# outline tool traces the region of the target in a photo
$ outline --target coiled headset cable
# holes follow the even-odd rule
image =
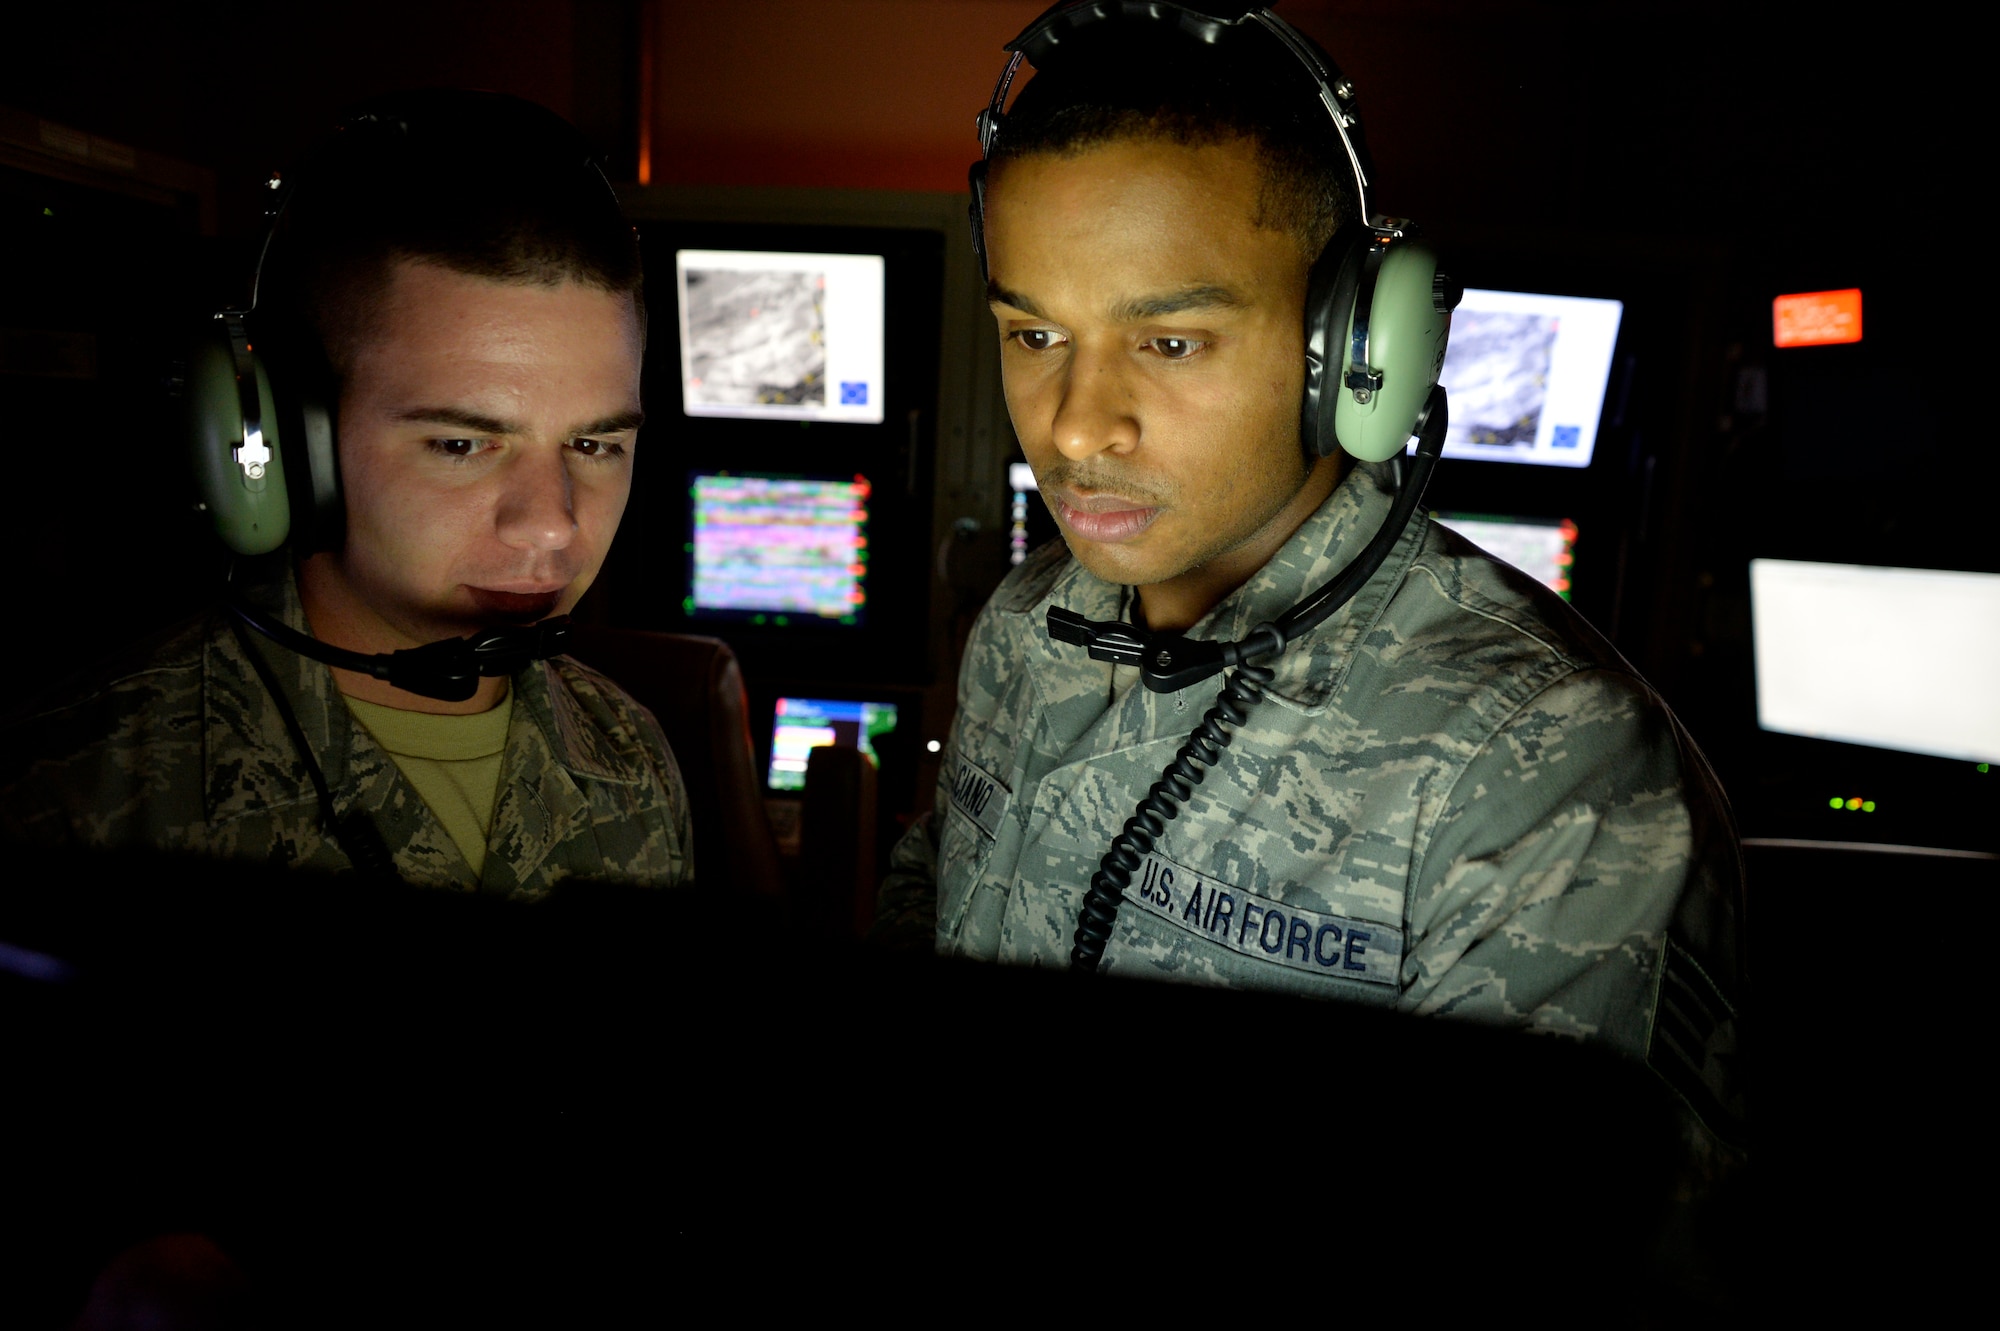
[[[1275,670],[1254,662],[1273,655],[1316,627],[1353,598],[1381,566],[1414,515],[1442,447],[1448,423],[1447,395],[1442,386],[1433,388],[1414,426],[1417,446],[1390,513],[1365,549],[1333,578],[1277,620],[1259,624],[1238,642],[1219,643],[1139,630],[1125,623],[1091,621],[1059,607],[1047,612],[1050,637],[1086,647],[1091,658],[1140,667],[1145,685],[1155,692],[1176,692],[1226,668],[1231,670],[1216,701],[1139,804],[1101,860],[1081,908],[1071,954],[1072,970],[1094,975],[1105,950],[1127,886],[1172,819],[1231,742],[1230,729],[1241,726],[1275,677]]]

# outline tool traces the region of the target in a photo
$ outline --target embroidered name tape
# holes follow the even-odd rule
[[[1126,897],[1172,925],[1248,957],[1311,973],[1382,985],[1398,986],[1404,945],[1401,929],[1342,916],[1298,909],[1213,880],[1151,853],[1126,889]]]
[[[951,805],[967,817],[990,839],[995,837],[1012,793],[999,780],[960,755],[957,759],[957,768],[951,784]]]

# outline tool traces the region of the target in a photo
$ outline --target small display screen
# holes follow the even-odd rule
[[[1468,288],[1452,319],[1448,349],[1439,380],[1448,392],[1450,420],[1443,456],[1581,468],[1591,463],[1624,305],[1619,301]]]
[[[2000,689],[1995,689],[1995,662],[2000,660],[2000,574],[1926,570],[1758,559],[1749,563],[1758,722],[1765,730],[1943,757],[1987,761],[2000,760]]]
[[[884,257],[877,255],[827,254],[683,249],[676,252],[684,411],[688,416],[758,418],[879,424],[884,418]]]
[[[1862,292],[1858,289],[1779,295],[1773,301],[1773,342],[1777,348],[1857,343],[1862,340]]]
[[[1569,601],[1572,589],[1577,526],[1567,519],[1544,519],[1456,513],[1434,513],[1433,520],[1467,538],[1489,554],[1531,576]]]
[[[773,790],[803,790],[810,751],[816,747],[839,744],[855,747],[879,764],[873,742],[874,738],[895,731],[898,709],[892,704],[874,702],[782,697],[775,702],[768,784]]]
[[[690,590],[683,607],[690,617],[714,615],[785,626],[793,617],[851,625],[860,623],[867,601],[869,481],[860,475],[841,480],[726,473],[693,476],[690,491],[693,509]]]

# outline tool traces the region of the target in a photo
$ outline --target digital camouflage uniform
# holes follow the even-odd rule
[[[1704,760],[1662,702],[1603,639],[1547,590],[1419,516],[1358,596],[1274,659],[1275,681],[1133,878],[1100,967],[1104,973],[1280,990],[1571,1034],[1649,1059],[1715,1128],[1741,1111],[1733,1075],[1740,867],[1724,803]],[[1000,586],[971,633],[934,812],[898,844],[881,897],[882,934],[933,926],[939,953],[1019,964],[1066,967],[1081,900],[1105,850],[1217,695],[1219,679],[1164,695],[1044,632],[1051,605],[1104,621],[1128,617],[1130,592],[1089,574],[1058,541],[1035,553]],[[1391,506],[1386,470],[1358,466],[1261,571],[1207,615],[1189,636],[1233,640],[1293,606],[1350,560],[1375,533]]]
[[[186,625],[65,699],[33,709],[0,739],[0,836],[17,843],[165,851],[330,872],[350,869],[349,857],[326,833],[315,790],[276,709],[223,613]],[[514,701],[482,877],[478,877],[413,786],[342,703],[329,669],[250,634],[284,690],[324,772],[338,817],[362,811],[379,830],[401,878],[416,884],[534,897],[567,876],[668,886],[692,877],[688,804],[676,765],[654,718],[602,676],[564,657],[532,666],[513,676]],[[296,629],[306,626],[290,577],[258,598]]]

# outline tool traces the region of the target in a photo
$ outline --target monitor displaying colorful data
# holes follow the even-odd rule
[[[1432,514],[1434,521],[1459,533],[1493,556],[1530,575],[1569,601],[1573,584],[1577,524],[1567,519],[1548,519],[1440,512]]]
[[[694,475],[691,484],[693,538],[689,547],[691,588],[684,605],[689,617],[712,615],[780,625],[801,620],[853,625],[860,622],[867,603],[869,483],[865,476],[835,479],[725,473]]]
[[[892,704],[862,701],[781,697],[775,702],[768,784],[774,790],[803,790],[810,751],[816,747],[839,744],[855,747],[879,764],[873,740],[897,728],[897,707]]]
[[[1749,564],[1758,723],[1766,730],[1957,759],[2000,761],[2000,670],[2000,574],[1755,559]]]
[[[1439,378],[1449,394],[1450,423],[1443,456],[1581,468],[1590,464],[1606,395],[1623,308],[1622,301],[1468,288],[1452,319],[1447,355]]]
[[[684,411],[689,416],[758,418],[879,424],[883,419],[885,260],[879,255],[681,249],[676,251]]]

